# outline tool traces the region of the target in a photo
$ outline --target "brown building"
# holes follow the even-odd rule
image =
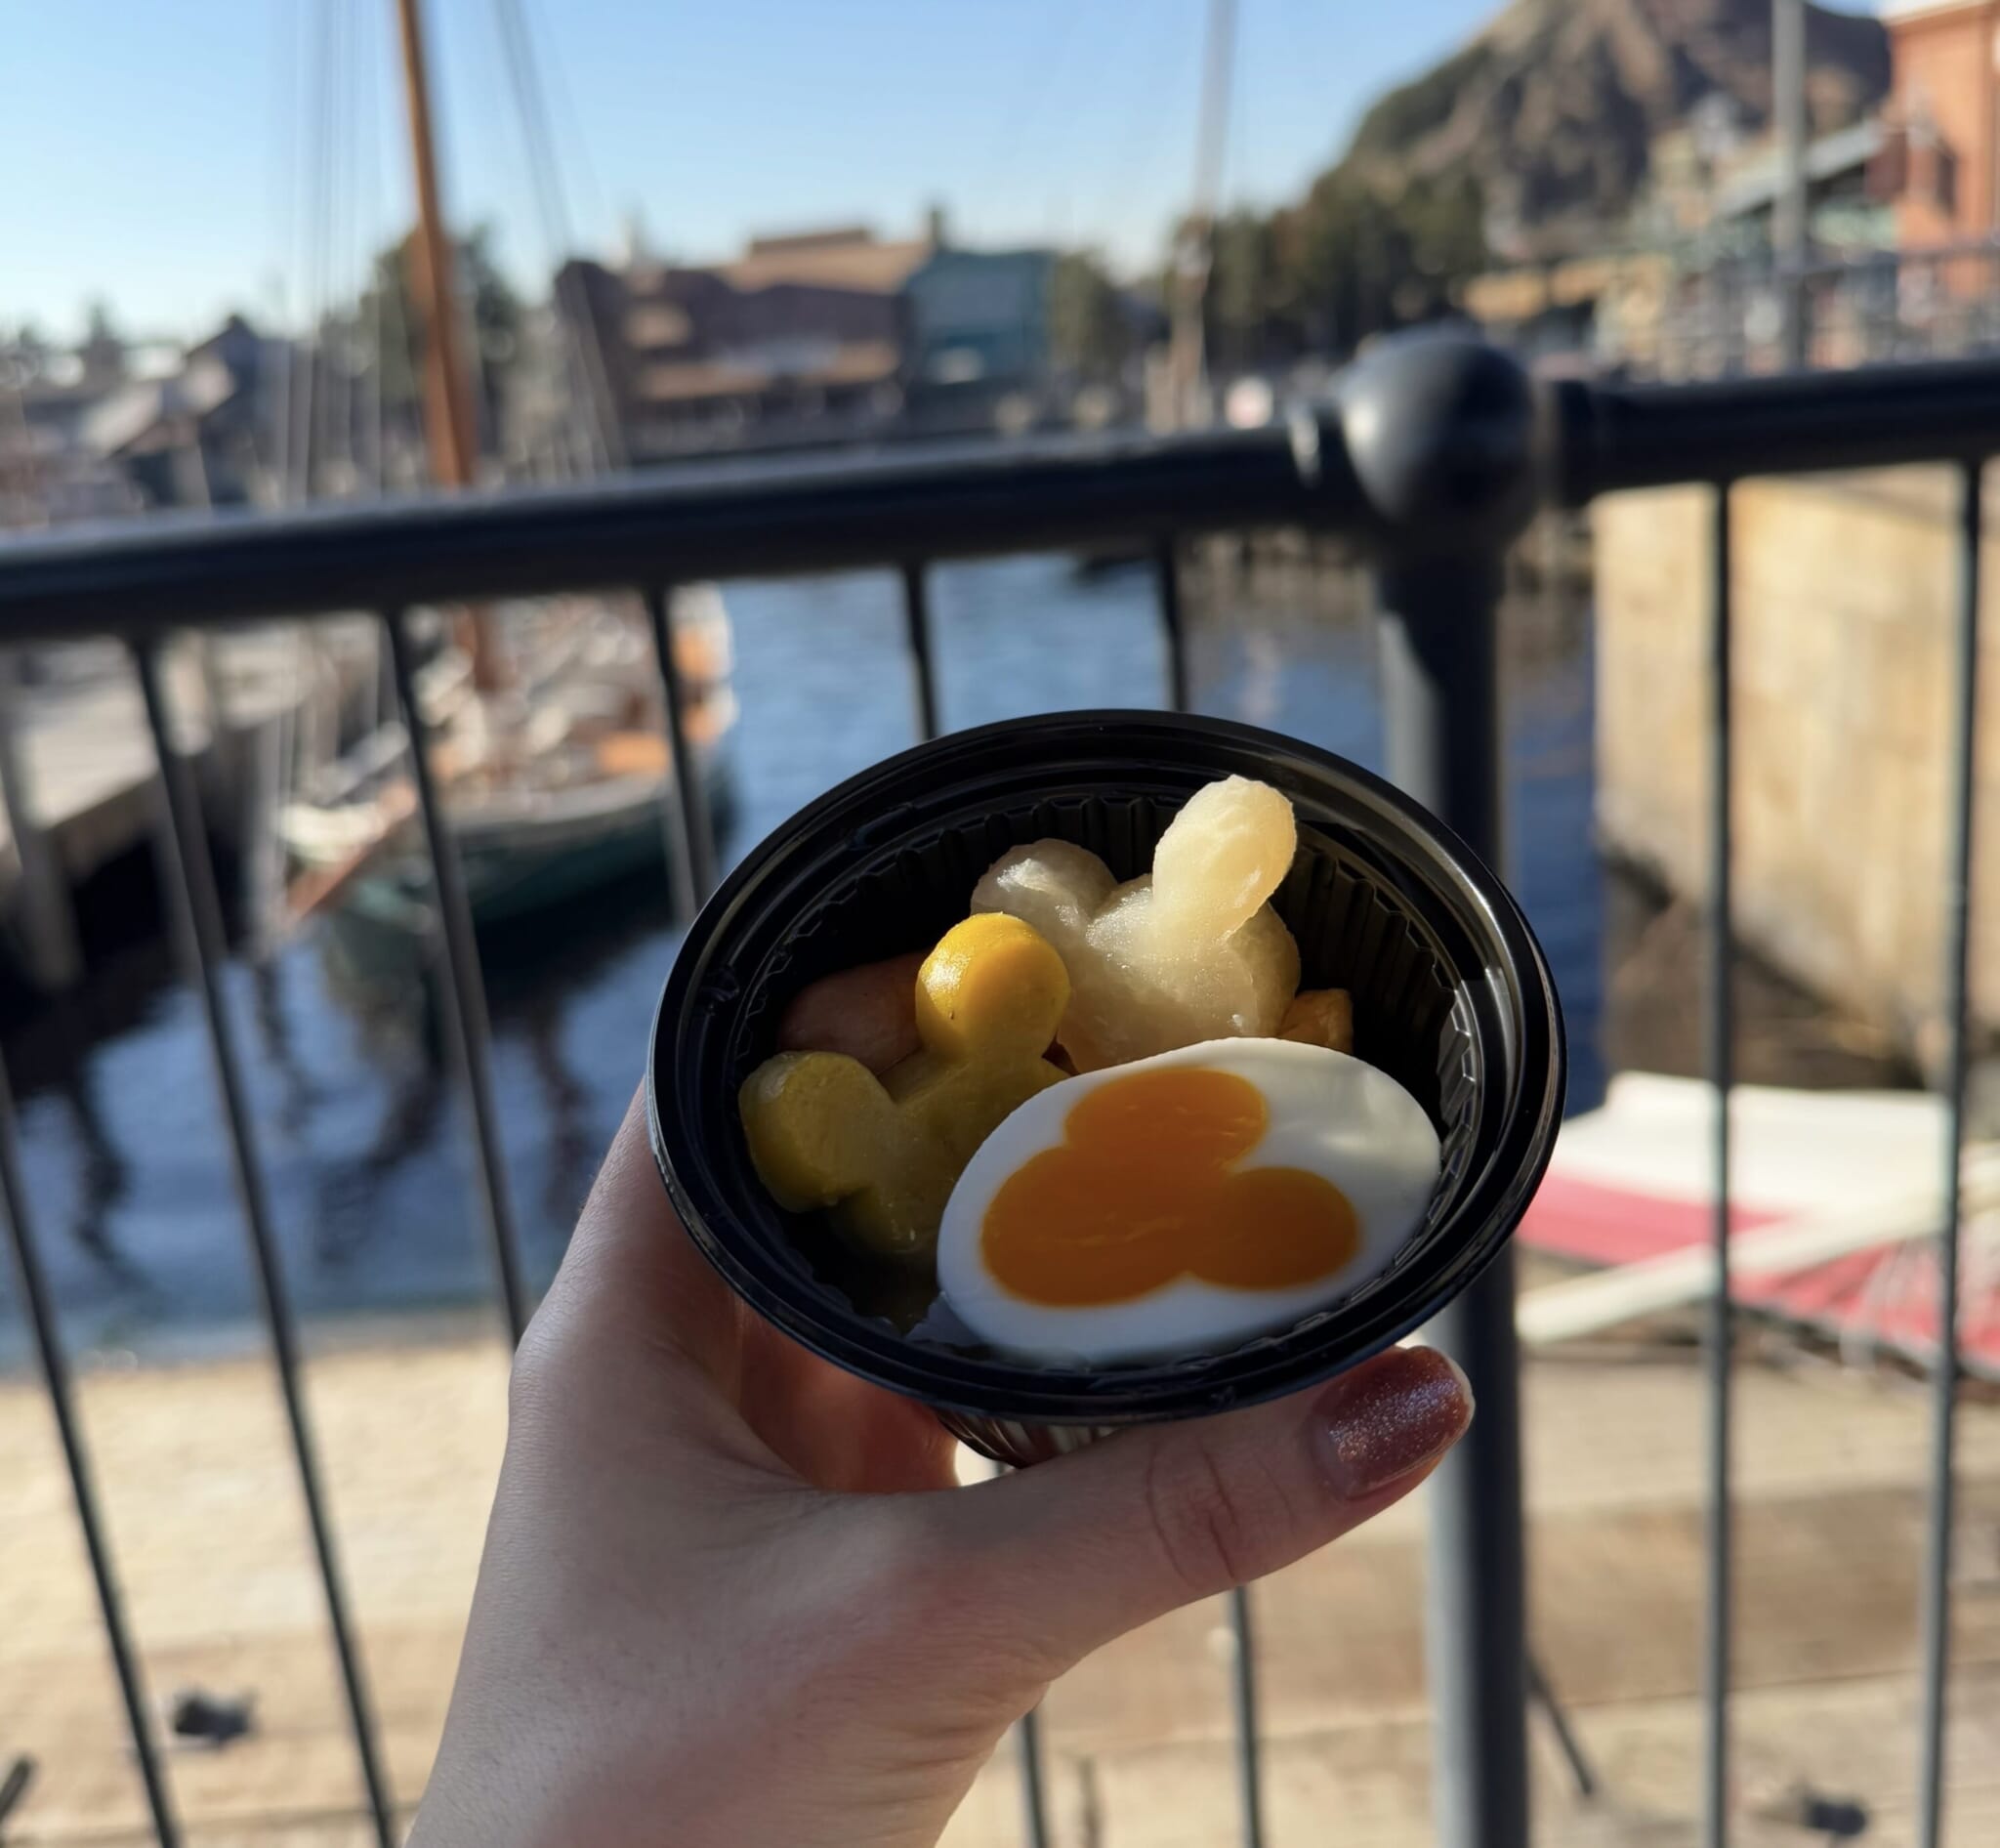
[[[702,451],[865,435],[897,412],[904,329],[903,283],[933,252],[929,239],[883,241],[863,228],[754,239],[738,260],[705,268],[666,264],[636,256],[620,270],[582,260],[566,265],[559,280],[559,300],[586,331],[586,359],[597,380],[604,413],[622,435],[625,453],[635,462]]]
[[[1891,38],[1892,89],[1884,115],[1893,132],[1882,155],[1882,189],[1895,198],[1898,247],[1907,250],[1992,236],[2000,228],[1996,210],[1996,164],[2000,164],[2000,138],[1996,138],[1996,111],[2000,111],[2000,0],[1886,0],[1880,12]]]

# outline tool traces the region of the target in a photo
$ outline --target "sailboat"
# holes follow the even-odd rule
[[[440,628],[413,682],[476,928],[492,929],[554,914],[611,882],[663,864],[673,788],[655,651],[644,618],[625,600],[582,597],[462,610]],[[374,946],[397,951],[417,946],[435,927],[435,902],[402,724],[395,719],[369,730],[346,755],[306,777],[278,806],[278,832],[287,860],[286,921],[324,911]],[[462,364],[452,250],[439,204],[418,0],[397,0],[418,209],[414,290],[425,325],[424,412],[431,474],[441,486],[469,484],[476,463],[470,378]],[[727,745],[735,721],[729,619],[718,589],[699,583],[677,591],[670,630],[684,700],[683,718],[715,833],[727,824],[731,782]],[[601,432],[596,450],[616,459]]]
[[[476,927],[493,930],[556,912],[614,881],[664,866],[665,804],[672,799],[670,757],[658,717],[652,646],[623,610],[598,599],[564,607],[495,610],[535,666],[503,694],[479,693],[463,651],[441,648],[415,677],[433,744],[433,755]],[[434,896],[400,722],[372,732],[278,810],[278,831],[294,870],[288,902],[295,916],[328,907],[370,931],[420,940],[434,928]],[[713,586],[695,585],[680,594],[674,640],[686,701],[682,718],[695,755],[714,831],[729,820],[731,781],[727,745],[737,713],[730,686],[731,641],[726,608]]]

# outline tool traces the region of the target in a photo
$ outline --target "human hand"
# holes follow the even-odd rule
[[[750,1314],[707,1265],[670,1213],[636,1103],[616,1137],[555,1283],[527,1332],[512,1375],[510,1435],[450,1713],[410,1848],[929,1848],[1002,1735],[1061,1673],[1100,1645],[1174,1608],[1274,1571],[1360,1525],[1417,1486],[1467,1427],[1473,1407],[1461,1374],[1438,1352],[1394,1349],[1312,1393],[1214,1418],[1136,1429],[1028,1471],[956,1489],[951,1442],[925,1409],[825,1365]]]

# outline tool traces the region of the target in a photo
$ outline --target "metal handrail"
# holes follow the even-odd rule
[[[595,484],[440,494],[275,515],[231,512],[78,526],[0,544],[0,642],[43,641],[417,604],[753,575],[757,577],[1121,542],[1140,544],[1250,526],[1298,525],[1368,536],[1385,512],[1354,464],[1357,391],[1352,378],[1344,399],[1281,425],[1226,433],[1045,439],[1005,445],[919,444],[844,461],[815,457],[670,468]],[[1669,386],[1521,382],[1529,427],[1499,433],[1508,465],[1558,503],[1579,507],[1600,493],[1677,483],[1965,459],[1987,453],[2000,430],[2000,360],[1975,360]],[[1448,427],[1434,416],[1410,435],[1453,460],[1495,440],[1477,420]],[[1501,380],[1514,370],[1500,355],[1437,336],[1407,351],[1487,355]]]
[[[669,469],[573,487],[470,492],[269,516],[229,513],[74,528],[0,547],[0,639],[43,640],[421,603],[793,573],[1126,541],[1140,543],[1252,525],[1324,525],[1362,511],[1355,484],[1304,465],[1289,428],[1163,438],[1134,437],[977,445],[918,445],[845,462],[816,458]]]

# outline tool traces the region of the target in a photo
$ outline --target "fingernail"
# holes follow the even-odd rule
[[[1466,1376],[1448,1357],[1434,1348],[1395,1349],[1335,1381],[1315,1406],[1320,1449],[1332,1486],[1344,1500],[1367,1497],[1441,1455],[1463,1434],[1472,1419],[1475,1402]]]

